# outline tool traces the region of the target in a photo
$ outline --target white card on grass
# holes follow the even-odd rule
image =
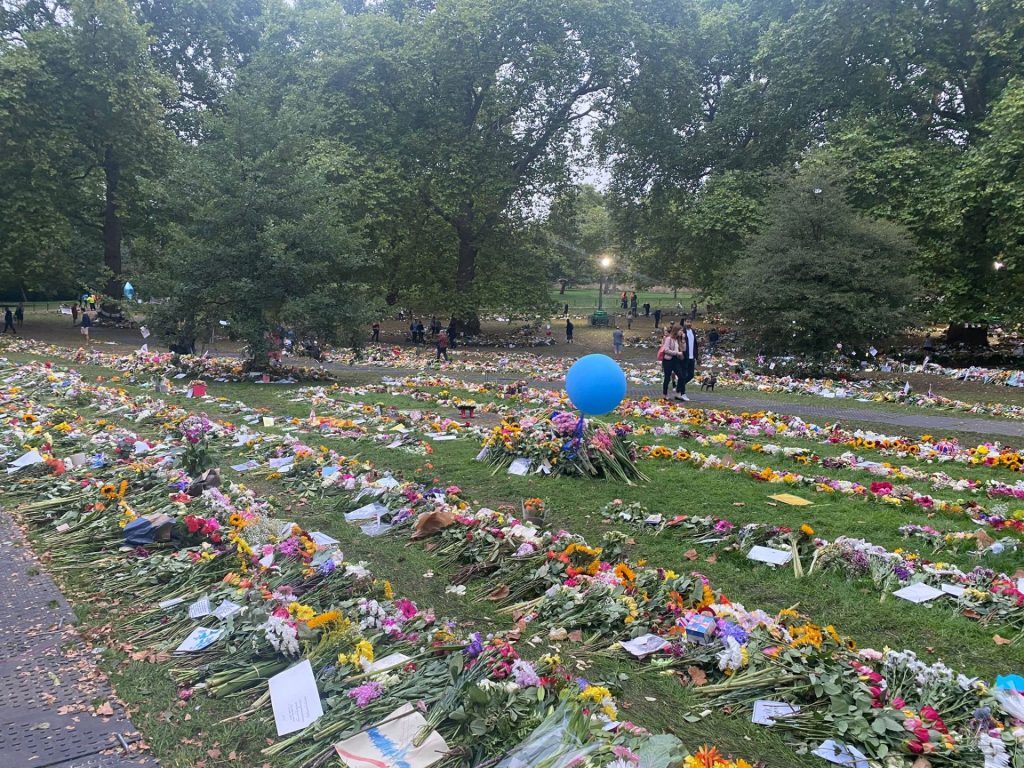
[[[433,441],[437,442],[440,441],[447,441],[456,440],[458,436],[451,434],[437,434],[431,436]]]
[[[633,655],[639,658],[643,657],[661,650],[670,643],[663,638],[653,634],[646,634],[639,637],[626,641],[620,641],[620,646]]]
[[[200,651],[213,644],[224,633],[223,629],[218,628],[196,627],[189,635],[176,649],[174,653],[184,653]]]
[[[322,532],[317,531],[310,533],[310,538],[319,546],[328,546],[338,544],[340,541]]]
[[[756,700],[753,706],[752,723],[761,725],[770,726],[775,724],[775,718],[784,718],[796,714],[800,711],[799,705],[776,701],[768,700]]]
[[[157,606],[163,610],[167,610],[183,603],[184,601],[182,597],[173,598],[159,602]]]
[[[207,596],[203,596],[190,606],[188,610],[190,618],[195,619],[205,617],[211,613],[211,609],[209,599]]]
[[[364,671],[369,674],[375,673],[390,669],[404,665],[411,660],[411,657],[401,653],[396,652],[388,655],[367,665]]]
[[[223,620],[241,611],[243,607],[240,605],[230,600],[223,600],[212,615],[219,620]]]
[[[360,529],[365,535],[373,537],[382,535],[392,528],[391,524],[383,523],[378,520],[377,521],[360,526]]]
[[[782,550],[774,548],[757,545],[752,547],[746,558],[773,565],[783,565],[789,562],[792,558],[792,552],[787,550]]]
[[[516,459],[509,465],[508,474],[519,476],[525,476],[529,471],[532,462],[529,458],[521,457]]]
[[[376,519],[389,511],[387,507],[377,502],[372,503],[364,506],[345,514],[344,517],[347,522],[355,522],[355,521]]]
[[[240,464],[231,466],[231,469],[237,472],[242,472],[249,471],[256,468],[260,466],[259,462],[254,460],[250,460]]]
[[[825,741],[812,753],[834,764],[854,768],[869,768],[869,764],[865,755],[853,746],[840,743],[830,739]]]
[[[923,583],[915,583],[902,588],[894,592],[893,595],[902,599],[918,604],[926,602],[946,594],[943,590],[935,588]]]
[[[268,682],[273,712],[278,735],[282,736],[304,729],[323,715],[322,705],[310,661],[307,659],[270,678]]]
[[[451,749],[436,730],[429,730],[425,739],[414,747],[417,737],[430,727],[424,717],[408,703],[392,712],[381,722],[334,745],[335,750],[344,765],[354,768],[373,766],[377,768],[429,768],[445,758]]]
[[[966,588],[962,586],[950,584],[941,584],[940,587],[943,592],[957,598],[961,597],[966,592]]]

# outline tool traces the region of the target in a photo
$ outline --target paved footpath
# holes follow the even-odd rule
[[[156,768],[156,761],[139,753],[140,734],[132,727],[95,660],[74,627],[75,615],[54,582],[44,571],[11,517],[0,509],[0,768]]]
[[[696,383],[692,388],[690,407],[709,407],[743,411],[770,410],[778,413],[795,415],[820,424],[852,421],[878,424],[880,431],[931,432],[939,435],[951,432],[964,432],[1004,438],[1024,438],[1024,420],[975,417],[967,414],[941,415],[923,408],[907,408],[905,413],[866,407],[830,405],[824,398],[807,397],[808,403],[792,403],[758,397],[754,394],[701,393]],[[360,373],[394,377],[437,374],[468,381],[506,383],[524,380],[524,377],[490,376],[469,372],[408,369],[368,366],[354,366],[328,363],[325,367],[340,373]],[[660,389],[630,386],[629,396],[659,398],[662,394]],[[559,388],[560,383],[526,379],[532,386],[543,388]]]

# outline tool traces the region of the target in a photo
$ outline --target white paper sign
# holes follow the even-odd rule
[[[892,593],[893,595],[902,599],[918,604],[926,602],[946,594],[943,590],[935,588],[923,583],[914,583]]]
[[[229,600],[223,600],[212,615],[219,620],[224,620],[242,610],[242,606]]]
[[[427,725],[425,718],[408,703],[393,712],[379,724],[336,744],[334,748],[344,764],[352,768],[426,768],[440,761],[449,752],[449,748],[441,735],[432,729],[419,747],[412,745],[417,736]]]
[[[205,617],[211,613],[211,609],[208,596],[204,596],[191,605],[190,605],[188,610],[190,618],[195,619]]]
[[[327,534],[318,531],[310,533],[310,538],[319,546],[329,546],[339,544],[340,542]]]
[[[942,592],[958,598],[962,596],[966,591],[965,587],[951,584],[942,584],[940,585]]]
[[[259,467],[260,463],[254,460],[249,460],[244,463],[236,465],[232,465],[231,469],[237,472],[243,472],[251,470]]]
[[[873,357],[877,356],[877,352],[878,352],[876,348],[872,346],[872,347],[869,348],[869,354]]]
[[[274,417],[264,416],[262,419],[262,425],[265,427],[273,427],[275,423]]]
[[[646,634],[628,641],[620,641],[620,646],[631,654],[639,658],[643,657],[656,652],[670,644],[663,638],[653,634]]]
[[[781,702],[768,700],[759,700],[754,702],[753,708],[752,721],[755,724],[770,726],[775,724],[775,718],[784,718],[795,714],[800,711],[799,705],[790,704],[785,702]]]
[[[24,454],[10,463],[7,472],[10,474],[24,467],[44,462],[38,450],[33,450]]]
[[[865,755],[854,747],[840,743],[830,739],[823,743],[812,753],[832,763],[853,768],[869,768],[869,764]]]
[[[178,597],[159,602],[157,606],[163,610],[167,610],[183,603],[184,602],[183,598]]]
[[[379,503],[376,502],[366,505],[344,515],[345,521],[350,522],[365,520],[376,519],[389,511],[387,507]]]
[[[382,535],[392,528],[391,524],[383,523],[378,520],[374,522],[360,526],[362,533],[368,536],[374,537]]]
[[[774,565],[783,565],[789,562],[792,558],[792,552],[758,545],[751,548],[747,556],[748,560],[749,559]]]
[[[509,467],[508,474],[519,476],[525,476],[529,471],[531,465],[531,461],[529,458],[521,457],[514,460]]]
[[[447,441],[456,440],[457,436],[453,434],[438,434],[430,436],[432,440],[436,442],[441,441]]]
[[[269,460],[269,466],[273,468],[281,468],[286,467],[294,463],[295,457],[293,456],[287,456],[283,457],[273,458]]]
[[[146,326],[140,326],[140,332],[143,339],[148,339],[151,334]]]
[[[323,715],[322,705],[311,665],[307,659],[272,677],[268,680],[272,706],[278,736],[283,736],[307,727]]]
[[[189,635],[178,647],[174,653],[184,653],[200,651],[213,644],[224,633],[223,629],[218,628],[196,627]]]
[[[404,665],[410,661],[411,657],[396,652],[388,655],[367,665],[364,671],[371,674],[380,672]]]

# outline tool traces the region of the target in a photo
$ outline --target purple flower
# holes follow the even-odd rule
[[[346,694],[355,701],[358,708],[365,708],[368,704],[381,696],[384,690],[382,685],[377,682],[370,682],[351,689]]]
[[[720,618],[717,622],[717,630],[724,643],[730,637],[735,640],[738,644],[742,645],[746,644],[748,640],[748,636],[747,632],[737,625]]]
[[[474,659],[483,653],[484,648],[481,639],[480,632],[472,634],[470,643],[463,649],[463,654],[470,659]]]
[[[325,575],[333,573],[336,569],[336,565],[332,559],[328,559],[321,563],[318,569],[320,573]]]
[[[897,565],[894,569],[894,574],[901,582],[907,580],[911,574],[909,570],[905,567],[901,565]]]
[[[539,685],[540,679],[533,667],[527,660],[519,659],[513,663],[511,670],[517,685],[521,688],[525,688]]]

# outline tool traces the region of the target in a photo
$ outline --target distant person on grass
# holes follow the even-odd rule
[[[81,335],[84,336],[87,346],[90,342],[90,330],[92,325],[92,321],[88,312],[88,311],[83,310],[81,319],[80,328]]]
[[[621,355],[623,344],[623,331],[617,325],[612,334],[614,353],[616,357],[621,357]]]
[[[708,348],[709,354],[714,355],[720,338],[719,332],[717,327],[712,327],[708,335]]]
[[[566,335],[566,340],[567,344],[574,344],[573,340],[574,326],[570,319],[567,318],[565,331]]]
[[[670,332],[666,331],[663,337],[662,343],[657,355],[657,359],[661,362],[663,375],[663,398],[667,399],[673,376],[676,371],[676,359],[680,352],[677,340],[673,336]]]
[[[24,304],[20,301],[16,309],[14,314],[16,323],[20,329],[23,326],[24,318]]]
[[[686,384],[694,378],[697,359],[697,349],[696,336],[688,318],[679,332],[679,344],[681,352],[677,365],[677,374],[679,378],[677,386],[677,399],[689,402],[689,398],[686,394]]]
[[[379,343],[380,339],[380,331],[381,325],[379,321],[375,320],[372,324],[371,329],[372,330],[371,341],[373,343]]]
[[[73,327],[77,326],[78,322],[79,310],[79,306],[77,301],[72,304],[71,310],[73,321]]]
[[[437,334],[436,341],[436,360],[440,360],[442,356],[447,363],[449,361],[448,354],[449,339],[447,333],[444,329],[440,329]]]
[[[659,308],[654,311],[654,327],[657,329],[660,325],[661,320],[662,316],[662,310]]]
[[[12,334],[17,335],[14,324],[14,317],[13,313],[9,307],[4,307],[4,325],[3,334],[7,333],[9,329]]]

